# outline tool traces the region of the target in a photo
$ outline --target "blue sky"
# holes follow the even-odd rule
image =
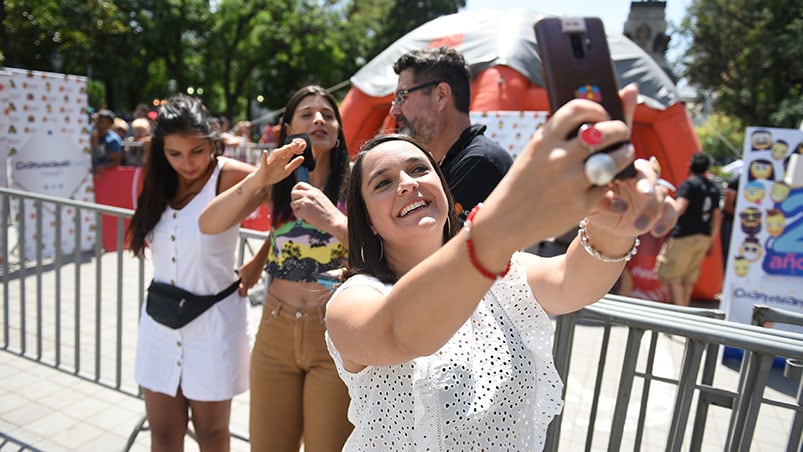
[[[622,33],[624,24],[629,14],[631,1],[627,0],[553,0],[549,1],[541,0],[466,0],[465,10],[478,10],[483,9],[502,10],[517,7],[524,8],[540,12],[554,14],[567,14],[587,16],[596,16],[602,19],[607,31]],[[666,0],[666,18],[671,30],[672,24],[679,24],[685,15],[686,10],[693,0]],[[674,55],[678,53],[678,47],[683,46],[677,37],[670,42],[668,57],[671,61]]]

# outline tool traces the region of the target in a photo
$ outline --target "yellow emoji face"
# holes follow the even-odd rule
[[[753,161],[750,165],[750,180],[759,179],[774,179],[774,171],[772,163],[767,160],[762,159]]]
[[[751,142],[753,150],[765,150],[770,148],[772,141],[772,136],[770,132],[766,130],[756,130],[751,136]]]
[[[739,254],[744,257],[747,261],[752,262],[758,261],[761,257],[763,253],[763,249],[757,239],[748,237],[742,244],[739,249]]]
[[[738,276],[743,277],[747,275],[749,271],[749,262],[742,256],[737,256],[734,258],[733,267],[734,271]]]
[[[783,202],[788,196],[791,190],[791,186],[782,181],[773,184],[770,189],[770,198],[773,202],[777,204]]]
[[[787,142],[783,140],[778,140],[771,146],[771,157],[776,160],[783,160],[786,156],[789,146]]]
[[[771,236],[776,237],[780,236],[783,232],[785,228],[785,217],[781,211],[777,209],[772,209],[767,211],[767,215],[765,219],[765,223],[767,231]]]
[[[765,195],[765,189],[763,184],[759,181],[753,181],[748,183],[745,187],[744,192],[744,196],[746,200],[752,203],[760,204],[763,199]]]

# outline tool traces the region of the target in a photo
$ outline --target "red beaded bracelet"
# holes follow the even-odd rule
[[[464,228],[466,235],[466,242],[470,261],[477,271],[487,278],[493,280],[505,277],[509,271],[511,266],[511,261],[509,260],[501,273],[495,274],[481,265],[476,256],[472,240],[470,236],[470,230],[473,218],[483,203],[479,203],[471,210],[465,221]]]

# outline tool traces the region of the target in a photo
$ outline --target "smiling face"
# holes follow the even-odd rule
[[[770,192],[770,199],[775,203],[780,203],[785,200],[788,196],[791,190],[790,186],[784,182],[777,182],[772,185]]]
[[[765,196],[765,189],[763,185],[760,181],[753,181],[748,183],[745,187],[744,192],[744,196],[746,200],[753,203],[760,204]]]
[[[412,236],[425,237],[432,239],[423,241],[441,245],[443,230],[448,214],[448,201],[440,180],[431,163],[422,150],[408,142],[397,140],[383,143],[370,150],[363,158],[360,191],[370,220],[372,231],[384,239],[387,249],[395,244],[410,246]]]
[[[171,167],[175,170],[179,177],[187,182],[191,182],[205,175],[212,157],[213,147],[211,142],[206,138],[198,135],[188,134],[169,134],[164,136],[164,154],[167,161]]]
[[[303,133],[308,133],[317,158],[319,153],[326,152],[334,148],[338,138],[338,131],[340,126],[333,108],[325,98],[317,95],[308,95],[299,102],[287,127],[288,135]]]

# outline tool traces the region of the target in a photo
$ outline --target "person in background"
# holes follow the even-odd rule
[[[200,218],[200,228],[205,233],[216,233],[241,222],[269,192],[271,203],[271,228],[269,237],[253,258],[240,269],[243,291],[256,283],[266,262],[270,280],[251,360],[250,424],[250,443],[253,451],[297,452],[303,440],[305,452],[340,451],[352,428],[347,417],[349,399],[347,389],[339,377],[324,341],[324,309],[331,292],[321,281],[326,273],[338,271],[345,265],[347,252],[343,244],[347,236],[344,200],[349,171],[349,158],[337,103],[334,97],[321,87],[312,85],[301,88],[288,100],[281,122],[279,144],[292,134],[306,133],[310,137],[315,164],[305,183],[295,172],[303,162],[304,140],[296,139],[270,153],[263,151],[261,164],[256,172],[216,198],[206,207]]]
[[[472,125],[469,117],[471,75],[465,59],[457,50],[447,47],[413,49],[397,59],[393,66],[395,73],[399,75],[396,91],[389,114],[395,118],[399,132],[412,136],[430,152],[441,167],[454,198],[461,219],[478,203],[483,201],[507,172],[513,161],[510,153],[494,141],[483,135],[486,127],[482,125]]]
[[[656,259],[656,275],[669,286],[672,303],[681,306],[690,306],[693,289],[699,275],[704,258],[712,252],[714,240],[719,234],[721,225],[720,192],[716,184],[710,180],[707,174],[711,163],[711,157],[703,152],[697,152],[691,156],[689,177],[681,184],[676,193],[679,216],[677,223],[671,232],[671,236],[664,244]]]
[[[239,233],[236,225],[212,235],[203,234],[198,228],[198,218],[203,207],[220,191],[228,189],[254,171],[252,166],[218,155],[221,148],[217,134],[211,130],[208,111],[199,99],[184,95],[172,97],[160,108],[152,141],[152,152],[146,164],[145,179],[128,231],[133,255],[143,256],[146,247],[150,246],[154,281],[170,284],[198,295],[220,294],[224,289],[234,287],[233,292],[213,305],[192,321],[177,329],[158,323],[148,312],[149,301],[143,304],[139,327],[134,375],[143,392],[153,451],[182,451],[190,412],[196,439],[202,451],[230,451],[229,425],[232,397],[248,389],[251,336],[248,318],[248,301],[236,291],[238,283],[234,265]]]
[[[722,222],[720,230],[720,236],[723,255],[723,270],[727,270],[727,264],[729,255],[731,238],[734,221],[735,210],[736,206],[736,201],[738,193],[739,181],[741,177],[741,169],[738,169],[728,180],[725,191],[722,210]]]
[[[121,138],[113,129],[114,121],[116,117],[115,113],[107,109],[101,109],[95,114],[92,133],[90,139],[90,144],[92,152],[92,171],[95,176],[99,176],[103,171],[117,167],[122,163],[123,157]]]
[[[578,99],[567,104],[537,133],[493,192],[470,212],[463,227],[458,224],[455,206],[434,154],[407,136],[382,136],[364,146],[353,166],[348,199],[349,267],[344,283],[337,288],[327,306],[327,344],[353,399],[348,415],[356,427],[343,450],[542,450],[548,424],[561,409],[561,381],[551,358],[553,331],[549,316],[575,311],[603,297],[622,271],[627,260],[636,253],[639,234],[671,227],[675,219],[675,206],[646,160],[635,161],[638,177],[596,187],[586,177],[585,161],[593,150],[579,138],[565,138],[583,123],[590,123],[602,134],[607,145],[627,140],[629,128],[623,121],[611,121],[600,104]],[[567,229],[581,220],[580,232],[564,255],[548,258],[518,251]],[[618,172],[634,158],[633,147],[625,144],[609,155]],[[630,119],[635,106],[636,90],[630,86],[621,93]]]
[[[145,117],[140,117],[135,119],[131,123],[131,128],[132,134],[125,141],[125,157],[124,161],[127,166],[143,166],[149,150],[151,138],[151,121]]]
[[[248,161],[248,145],[252,142],[250,134],[251,123],[248,121],[238,121],[231,132],[225,132],[221,134],[225,146],[224,155],[243,161]]]
[[[124,119],[120,117],[116,117],[113,122],[112,128],[118,135],[123,141],[128,137],[129,131],[129,126],[128,122]]]

